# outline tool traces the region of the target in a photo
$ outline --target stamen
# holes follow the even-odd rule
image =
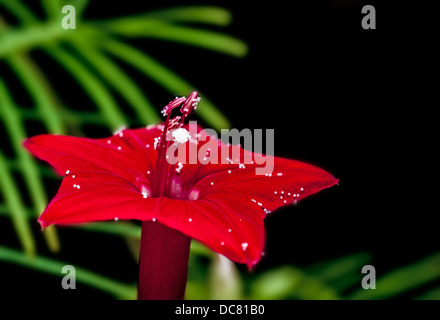
[[[163,116],[167,116],[171,111],[172,110],[177,107],[181,105],[182,103],[186,101],[186,98],[184,97],[180,97],[182,98],[175,97],[177,98],[172,101],[166,106],[164,108],[161,112]]]
[[[178,128],[179,128],[184,124],[180,123],[181,117],[179,116],[178,116],[174,117],[174,118],[170,120],[169,126],[169,130],[175,129]]]
[[[197,91],[193,91],[183,104],[180,110],[180,112],[184,115],[182,116],[186,116],[190,113],[197,108],[198,103],[200,100],[200,98],[196,96],[198,95]]]
[[[188,98],[182,97],[174,99],[162,110],[162,114],[167,117],[164,124],[162,133],[160,137],[155,138],[154,147],[158,152],[155,170],[153,171],[152,195],[153,197],[168,196],[171,192],[174,175],[179,173],[182,168],[181,163],[177,169],[175,165],[170,166],[166,155],[168,147],[172,141],[168,135],[172,135],[174,142],[180,144],[185,143],[191,139],[190,133],[182,127],[186,116],[195,109],[199,100],[197,97],[197,92],[193,92]],[[172,110],[180,106],[181,104],[182,106],[180,110],[182,112],[182,116],[177,116],[170,120]]]

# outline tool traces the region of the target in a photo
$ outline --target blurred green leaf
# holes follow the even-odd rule
[[[143,18],[143,17],[172,22],[182,22],[201,23],[222,26],[226,26],[230,24],[232,20],[230,12],[224,8],[209,6],[189,6],[187,7],[178,7],[155,10],[155,11],[148,12],[140,16],[133,17],[129,17],[129,19]]]
[[[26,253],[27,258],[33,258],[35,255],[35,243],[28,219],[27,220],[26,214],[18,188],[14,182],[12,175],[9,171],[3,154],[0,151],[0,184],[1,190],[7,204],[6,207],[10,214],[12,222],[18,237],[23,248]]]
[[[20,19],[22,23],[29,23],[27,24],[37,23],[38,21],[34,15],[32,13],[21,1],[13,0],[1,0],[0,2],[0,6],[4,6],[7,9],[13,13]]]
[[[367,253],[357,253],[340,258],[331,260],[332,261],[321,262],[312,266],[307,269],[307,272],[327,282],[327,284],[339,292],[348,288],[360,282],[362,278],[360,271],[364,265],[368,264],[371,259],[371,255]]]
[[[65,130],[59,114],[59,105],[57,105],[57,99],[55,95],[43,74],[35,64],[24,54],[18,54],[8,58],[7,60],[16,73],[20,78],[28,90],[36,104],[40,116],[48,131],[54,134],[65,134]]]
[[[181,26],[172,25],[159,21],[143,19],[141,20],[126,19],[115,21],[105,26],[106,31],[120,35],[132,37],[141,37],[156,38],[195,46],[238,57],[242,57],[246,55],[248,51],[247,45],[242,41],[230,36],[216,32]]]
[[[315,300],[333,300],[340,299],[337,293],[318,278],[308,275],[299,269],[292,266],[284,266],[264,272],[262,275],[258,276],[251,286],[251,299],[264,300],[294,299]]]
[[[136,299],[136,285],[127,285],[100,275],[85,269],[74,266],[76,273],[76,280],[97,289],[107,292],[120,299]],[[36,257],[31,260],[27,259],[25,255],[18,251],[2,246],[0,246],[0,260],[7,262],[14,263],[26,267],[57,276],[61,276],[61,270],[65,265],[69,265],[71,264],[42,257]]]
[[[92,65],[93,65],[103,78],[105,78],[112,87],[132,106],[143,123],[151,124],[161,122],[161,119],[151,104],[147,99],[140,88],[111,60],[97,50],[79,45],[74,48]]]
[[[416,300],[440,300],[440,288],[435,288],[417,297]]]
[[[127,121],[125,117],[118,107],[111,94],[98,78],[93,75],[75,56],[60,48],[52,46],[46,49],[47,53],[60,63],[60,65],[67,69],[94,101],[99,108],[104,118],[107,120],[108,124],[113,131],[118,129],[123,126],[127,125]]]
[[[367,290],[359,289],[348,297],[351,299],[361,300],[368,299],[384,299],[394,297],[434,280],[440,278],[440,252],[407,266],[402,267],[392,271],[378,279],[376,283],[376,289],[371,289]]]
[[[210,300],[240,300],[244,298],[244,287],[243,282],[234,262],[220,254],[216,254],[211,263],[209,274]]]
[[[42,0],[42,5],[45,11],[48,18],[56,21],[60,20],[61,10],[62,6],[60,0]]]

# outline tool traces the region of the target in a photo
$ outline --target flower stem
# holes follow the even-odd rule
[[[189,253],[191,239],[177,230],[172,229],[158,222],[144,221],[142,224],[142,228],[140,252],[140,262],[138,292],[138,299],[143,300],[179,300],[184,298],[187,277]]]

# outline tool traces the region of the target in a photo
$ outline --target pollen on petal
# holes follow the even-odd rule
[[[160,141],[160,137],[155,137],[154,140],[154,149],[157,150],[158,145],[159,147]]]
[[[174,170],[178,173],[180,173],[182,168],[183,168],[183,164],[180,162],[177,163],[177,168]]]
[[[246,250],[248,246],[248,243],[245,242],[241,244],[243,251],[247,251]]]

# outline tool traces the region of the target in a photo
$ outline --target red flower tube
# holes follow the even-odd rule
[[[255,159],[261,155],[246,151],[239,146],[226,144],[209,135],[198,126],[195,131],[182,124],[188,113],[195,109],[199,100],[196,93],[192,93],[188,99],[177,98],[164,108],[163,114],[167,116],[165,123],[132,130],[123,130],[109,138],[93,139],[44,134],[27,139],[23,145],[35,156],[50,163],[64,177],[58,192],[38,220],[43,228],[53,224],[65,225],[107,220],[142,220],[142,229],[138,294],[139,299],[182,299],[185,290],[190,242],[192,238],[202,242],[213,250],[236,262],[245,264],[250,268],[258,262],[263,251],[265,231],[263,222],[266,215],[283,206],[292,204],[325,188],[335,185],[338,180],[325,171],[307,163],[266,155],[273,165],[268,174],[256,175],[256,168],[261,167]],[[172,145],[186,149],[184,156],[171,159],[168,151]],[[190,161],[193,154],[199,154],[202,150],[208,156],[195,163]],[[181,105],[182,117],[170,118],[171,111]],[[217,155],[219,161],[208,161]],[[234,159],[230,158],[231,154],[240,156]],[[243,163],[245,158],[251,161]]]

